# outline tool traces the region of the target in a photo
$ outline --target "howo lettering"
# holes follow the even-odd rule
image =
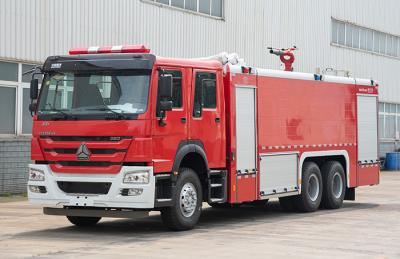
[[[356,186],[379,184],[377,117],[378,84],[373,80],[294,72],[290,64],[285,64],[288,71],[262,69],[248,66],[233,55],[222,55],[199,59],[177,59],[154,56],[145,46],[90,47],[70,50],[70,55],[49,57],[41,68],[36,69],[31,84],[33,127],[31,150],[33,163],[29,165],[28,197],[31,202],[43,204],[45,214],[66,216],[74,224],[80,226],[94,225],[103,217],[137,218],[153,210],[160,211],[165,224],[172,230],[184,230],[193,228],[199,220],[203,201],[214,207],[228,207],[233,204],[264,202],[272,198],[279,198],[281,206],[286,210],[313,212],[319,208],[336,209],[341,207],[345,199],[354,201]],[[39,94],[36,76],[39,72],[44,75]],[[283,55],[288,52],[271,50],[274,54]]]

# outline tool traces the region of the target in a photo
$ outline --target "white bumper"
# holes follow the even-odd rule
[[[30,202],[38,204],[58,206],[81,206],[96,207],[119,208],[128,208],[149,209],[154,208],[155,186],[155,180],[152,167],[130,166],[123,166],[118,174],[73,174],[53,173],[48,165],[29,164],[30,168],[41,170],[45,173],[45,181],[28,181],[28,197]],[[111,186],[107,194],[69,194],[62,191],[58,186],[57,181],[72,182],[110,182]],[[127,184],[123,183],[123,177],[126,172],[142,171],[145,170],[149,171],[149,184]],[[140,188],[144,190],[140,195],[134,196],[121,196],[121,190],[127,188]],[[35,186],[45,186],[47,193],[42,193],[32,192],[29,187],[30,185]]]

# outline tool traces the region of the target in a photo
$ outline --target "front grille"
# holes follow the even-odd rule
[[[117,173],[120,169],[127,153],[133,137],[127,136],[114,136],[41,136],[39,142],[44,152],[44,158],[50,165],[51,169],[55,172],[65,173],[72,171],[78,173]],[[78,154],[83,153],[86,155],[84,160],[79,160],[82,158]]]
[[[121,152],[124,153],[128,151],[125,149],[90,149],[91,154],[113,154]],[[78,150],[78,148],[56,148],[54,149],[46,149],[43,151],[48,152],[54,152],[60,154],[76,154]]]
[[[89,141],[119,141],[123,139],[130,139],[133,137],[125,136],[42,136],[39,138],[46,139],[50,139],[54,141],[82,141],[80,142]]]
[[[78,166],[97,167],[106,167],[114,165],[121,165],[121,163],[119,162],[99,162],[93,161],[95,162],[87,161],[49,161],[49,164],[58,164],[64,166]]]
[[[107,182],[70,182],[60,181],[56,183],[58,184],[58,186],[63,192],[71,194],[106,194],[108,193],[111,186],[111,183]]]

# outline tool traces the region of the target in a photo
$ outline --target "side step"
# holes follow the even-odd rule
[[[155,205],[154,203],[155,208],[160,207],[166,207],[171,206],[173,205],[172,198],[175,191],[175,182],[173,178],[174,176],[171,174],[157,174],[155,178],[156,178],[155,191]]]
[[[223,170],[210,170],[208,173],[208,203],[225,203],[227,200],[227,171]]]

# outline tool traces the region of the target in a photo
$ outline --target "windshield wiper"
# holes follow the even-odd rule
[[[56,107],[53,107],[51,103],[46,103],[46,107],[47,105],[51,108],[49,109],[44,109],[41,111],[53,111],[58,112],[55,114],[60,115],[62,115],[62,117],[57,117],[54,119],[75,119],[75,115],[74,117],[72,114],[64,112],[63,110],[55,108]]]
[[[105,119],[127,119],[127,116],[122,113],[117,112],[114,110],[120,110],[122,109],[114,108],[110,108],[104,105],[105,106],[93,108],[87,108],[84,110],[95,111],[108,111],[112,113],[113,115],[113,117],[109,118],[108,117]]]

